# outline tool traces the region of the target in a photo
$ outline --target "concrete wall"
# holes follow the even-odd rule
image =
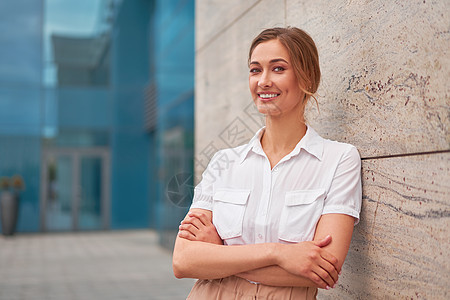
[[[324,137],[353,144],[359,149],[363,162],[363,204],[360,224],[356,226],[351,246],[338,287],[332,291],[320,291],[319,299],[447,299],[450,295],[450,239],[449,235],[450,215],[450,119],[450,55],[450,2],[446,0],[394,1],[370,0],[246,0],[209,1],[197,0],[196,5],[196,141],[196,176],[200,175],[214,150],[247,142],[263,121],[253,106],[247,85],[248,81],[247,54],[249,45],[254,36],[264,28],[290,25],[299,27],[310,33],[318,46],[323,77],[318,93],[320,112],[312,105],[307,110],[307,121]]]

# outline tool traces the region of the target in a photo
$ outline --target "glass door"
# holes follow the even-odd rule
[[[73,182],[74,178],[73,157],[69,155],[50,155],[47,160],[46,169],[47,167],[46,190],[47,198],[45,210],[45,226],[48,231],[58,231],[71,230],[73,226],[73,216],[72,218],[73,202],[74,186]]]
[[[109,156],[107,151],[102,149],[96,151],[92,150],[77,150],[58,150],[46,151],[43,162],[44,163],[42,181],[43,190],[41,206],[41,226],[44,231],[100,230],[108,228],[109,210]]]
[[[80,164],[79,190],[78,205],[78,228],[83,230],[92,229],[102,229],[102,183],[103,179],[102,168],[102,158],[93,156],[91,157],[81,157]]]

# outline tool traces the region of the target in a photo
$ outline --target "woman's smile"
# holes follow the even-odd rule
[[[265,92],[263,93],[259,93],[257,94],[260,99],[264,102],[271,101],[277,98],[280,94],[278,93],[269,92]]]

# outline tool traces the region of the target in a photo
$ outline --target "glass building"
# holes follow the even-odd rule
[[[186,212],[192,191],[193,155],[194,77],[194,0],[18,0],[0,1],[0,176],[21,175],[26,185],[20,196],[17,232],[39,232],[142,228],[155,228],[161,231],[161,243],[170,247],[180,220]]]

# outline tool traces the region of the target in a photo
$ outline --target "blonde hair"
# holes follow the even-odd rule
[[[260,44],[264,42],[276,39],[280,41],[283,46],[285,46],[288,51],[300,89],[306,94],[302,105],[303,110],[306,105],[310,97],[313,97],[318,107],[317,99],[314,95],[319,87],[321,77],[318,52],[315,44],[311,37],[304,31],[295,27],[288,27],[284,28],[278,27],[277,27],[264,30],[253,40],[249,50],[248,63],[250,64],[252,54],[255,48]]]

